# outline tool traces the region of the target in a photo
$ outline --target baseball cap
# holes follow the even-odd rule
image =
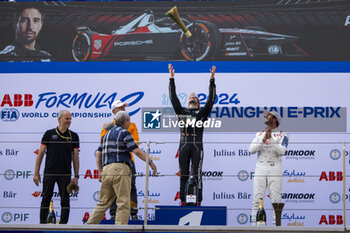
[[[129,104],[127,103],[125,103],[120,100],[117,100],[113,102],[111,108],[113,110],[118,107],[126,106],[125,107],[129,106]]]
[[[279,113],[275,111],[270,111],[270,112],[266,110],[267,111],[263,111],[265,112],[263,113],[265,117],[269,114],[270,114],[276,117],[278,121],[279,124],[281,124],[282,120],[281,121],[281,117]]]

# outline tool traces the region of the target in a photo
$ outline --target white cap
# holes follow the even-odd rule
[[[119,107],[125,106],[126,107],[130,105],[127,103],[125,103],[120,100],[117,100],[113,102],[111,107],[112,111],[116,108]]]
[[[281,117],[279,113],[275,111],[269,111],[271,112],[267,111],[263,111],[265,112],[263,113],[265,117],[269,114],[270,114],[276,117],[278,121],[279,124],[281,124],[282,120],[281,121]]]
[[[192,97],[199,99],[197,94],[194,92],[193,92],[189,94],[189,98]]]

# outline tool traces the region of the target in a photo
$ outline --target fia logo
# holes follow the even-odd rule
[[[148,129],[160,129],[161,127],[161,114],[157,108],[157,111],[144,111],[143,114],[143,128]]]
[[[3,108],[5,109],[1,110],[0,114],[1,120],[5,121],[6,122],[13,122],[19,119],[20,115],[19,111],[17,109],[13,108]]]

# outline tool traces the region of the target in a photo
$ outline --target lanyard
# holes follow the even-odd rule
[[[67,140],[67,142],[71,142],[72,140],[72,138],[71,133],[69,129],[67,129],[69,134],[69,137],[66,137],[60,134],[58,128],[59,127],[56,127],[56,131],[58,135],[62,138]]]

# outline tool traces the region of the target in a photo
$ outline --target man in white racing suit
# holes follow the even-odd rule
[[[258,152],[258,156],[255,170],[252,209],[252,225],[256,226],[256,215],[258,208],[260,198],[264,198],[267,187],[268,188],[271,200],[271,203],[281,203],[282,175],[282,168],[281,157],[285,152],[287,148],[289,138],[288,134],[278,129],[278,127],[281,122],[281,116],[275,111],[270,112],[265,112],[265,123],[267,126],[265,130],[258,132],[250,145],[249,150],[251,154]],[[273,218],[272,222],[275,226],[275,215],[273,211]]]

